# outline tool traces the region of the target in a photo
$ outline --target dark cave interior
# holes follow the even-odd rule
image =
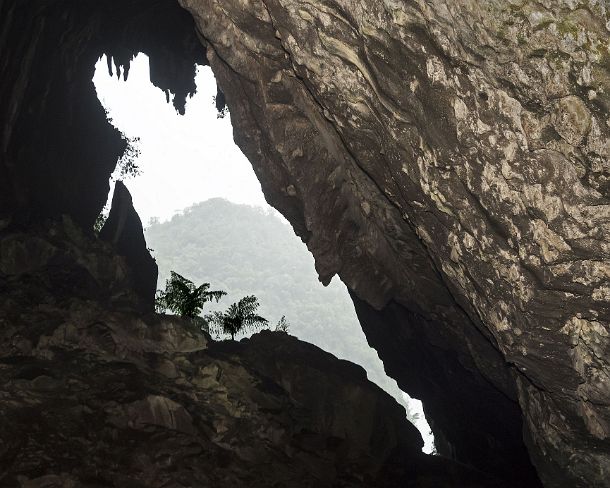
[[[92,236],[92,226],[107,198],[109,177],[127,144],[109,123],[91,82],[96,62],[104,53],[126,77],[131,59],[140,51],[150,57],[151,83],[173,96],[176,111],[183,112],[187,97],[194,92],[195,65],[208,65],[206,42],[191,15],[174,0],[133,0],[118,2],[111,0],[34,0],[27,2],[0,0],[0,118],[2,125],[0,172],[0,238],[16,233],[39,233],[67,215],[83,233]],[[423,400],[441,454],[509,482],[509,486],[542,486],[531,459],[544,470],[546,479],[561,484],[561,474],[553,475],[557,462],[527,451],[533,445],[524,430],[515,377],[521,374],[500,355],[498,344],[448,286],[437,286],[439,272],[424,259],[419,283],[412,285],[413,293],[400,302],[386,299],[394,289],[384,282],[363,301],[363,291],[377,277],[377,269],[363,261],[368,281],[351,279],[351,263],[342,268],[370,345],[381,352],[388,374],[396,379],[403,390]],[[312,227],[304,212],[308,199],[285,184],[287,171],[278,165],[263,176],[263,163],[278,151],[267,140],[243,130],[245,123],[236,127],[236,138],[253,164],[269,201],[288,218],[297,234],[311,246],[324,247],[324,236],[311,245]],[[263,112],[259,105],[298,107],[288,90],[274,87],[273,100],[256,99],[257,80],[239,79],[215,51],[214,58],[220,89],[217,100],[219,111],[227,104],[239,121]],[[153,300],[152,276],[157,272],[138,236],[120,236],[121,212],[117,208],[104,233],[116,252],[124,257],[136,278],[132,282],[138,310],[151,311]],[[460,315],[450,319],[440,314],[428,318],[417,304],[437,300]],[[110,294],[76,280],[62,285],[61,294],[89,295]],[[418,253],[419,240],[400,236],[409,257]],[[322,276],[337,263],[318,260],[316,265]],[[322,115],[310,123],[323,133],[327,122]],[[344,209],[350,226],[356,228],[359,217],[349,215],[351,210]],[[135,227],[142,226],[134,210],[126,209]],[[574,378],[566,374],[566,388],[577,388]],[[336,193],[341,193],[341,174],[333,173],[338,181]],[[282,127],[288,134],[298,125]],[[333,158],[326,149],[323,157]],[[243,104],[244,97],[252,106]]]

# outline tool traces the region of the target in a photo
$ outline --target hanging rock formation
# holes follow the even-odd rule
[[[268,200],[289,219],[314,256],[321,279],[326,282],[337,273],[358,298],[363,326],[392,374],[407,391],[423,399],[444,453],[503,475],[535,476],[528,471],[523,441],[546,486],[606,486],[610,477],[610,261],[609,159],[610,155],[610,19],[605,2],[446,1],[266,0],[251,1],[181,0],[181,4],[193,14],[232,115],[238,143],[251,160]],[[418,362],[408,358],[420,350]]]
[[[610,198],[610,19],[605,1],[442,0],[178,0],[143,1],[0,0],[0,125],[0,231],[3,235],[1,289],[13,290],[15,271],[29,267],[23,256],[38,256],[37,279],[20,271],[21,299],[50,298],[60,309],[74,293],[86,295],[96,288],[95,269],[81,266],[84,247],[110,265],[102,294],[103,307],[132,307],[135,302],[126,263],[106,248],[89,248],[69,230],[73,224],[89,230],[104,203],[108,177],[125,143],[107,122],[90,80],[95,62],[104,53],[112,54],[118,72],[138,50],[150,54],[153,83],[174,94],[179,111],[193,89],[193,64],[210,62],[230,111],[238,143],[253,165],[268,200],[287,217],[313,254],[322,282],[338,274],[351,290],[364,329],[391,374],[405,390],[423,400],[442,453],[507,480],[514,486],[537,486],[539,476],[547,487],[605,487],[610,479]],[[47,262],[49,254],[75,260],[84,287],[64,287],[57,261]],[[67,238],[45,237],[60,220]],[[26,352],[37,336],[17,342]]]
[[[96,61],[106,53],[109,58],[109,70],[114,65],[117,76],[127,77],[132,56],[141,51],[150,57],[151,81],[166,92],[175,94],[174,103],[177,110],[183,111],[186,97],[194,92],[195,63],[205,64],[205,50],[198,41],[191,17],[172,0],[133,0],[122,2],[111,0],[83,0],[76,2],[60,0],[35,0],[26,2],[2,0],[0,4],[0,71],[0,123],[2,127],[0,146],[0,225],[12,221],[18,224],[68,214],[82,227],[91,228],[107,198],[109,177],[126,145],[119,132],[109,124],[92,82]]]

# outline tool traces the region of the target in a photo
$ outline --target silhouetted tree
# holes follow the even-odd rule
[[[231,335],[233,341],[236,333],[249,329],[254,329],[263,327],[268,324],[268,320],[255,313],[259,306],[258,299],[253,295],[249,295],[234,303],[224,312],[216,312],[208,317],[208,320],[216,325],[221,329],[223,333]]]
[[[137,176],[141,174],[141,170],[136,162],[141,154],[139,146],[140,142],[140,137],[134,137],[130,138],[126,137],[124,133],[121,133],[122,138],[126,143],[125,151],[118,161],[115,173],[117,178],[121,180]]]
[[[277,323],[275,327],[275,331],[279,331],[287,333],[289,329],[290,325],[285,316],[282,316],[280,320]]]
[[[158,290],[155,303],[157,312],[162,313],[169,309],[170,311],[183,317],[194,319],[198,317],[205,303],[214,300],[219,301],[222,296],[226,295],[226,292],[219,290],[209,291],[210,283],[204,283],[197,287],[194,283],[175,272],[171,270],[170,277],[166,282],[166,286],[164,291]]]
[[[111,177],[111,181],[124,180],[138,176],[142,173],[137,163],[137,161],[141,153],[139,146],[140,142],[140,137],[129,138],[121,131],[121,138],[126,142],[126,146],[122,155],[118,160],[114,171]],[[97,217],[93,228],[95,235],[99,234],[108,217],[109,209],[107,203]],[[106,114],[109,122],[112,123],[112,119],[106,110]]]
[[[121,137],[126,144],[125,149],[123,153],[118,160],[112,179],[118,179],[123,180],[140,175],[141,171],[137,163],[136,162],[141,154],[140,146],[140,137],[127,137],[125,133],[121,131]],[[116,127],[116,126],[107,108],[104,108],[107,120],[111,124]]]

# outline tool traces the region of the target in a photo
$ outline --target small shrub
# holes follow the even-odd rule
[[[275,327],[275,331],[284,332],[284,333],[288,333],[288,332],[290,325],[288,321],[286,320],[285,316],[282,316],[280,320],[277,323]]]
[[[99,235],[108,217],[109,216],[102,212],[97,217],[94,224],[94,231],[95,235]]]

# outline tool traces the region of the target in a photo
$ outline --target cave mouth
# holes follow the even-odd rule
[[[299,247],[299,258],[307,261],[308,283],[328,306],[339,310],[352,338],[344,343],[332,343],[322,334],[308,329],[305,320],[290,316],[291,333],[339,357],[360,365],[365,369],[370,380],[386,391],[405,407],[409,419],[419,430],[424,441],[423,453],[436,453],[433,434],[424,413],[422,402],[399,390],[395,380],[385,374],[383,364],[374,350],[368,345],[345,286],[336,277],[327,288],[317,281],[313,259],[300,239],[292,232],[280,213],[266,203],[260,184],[250,163],[234,142],[230,114],[217,103],[219,93],[214,76],[209,66],[197,65],[195,77],[196,92],[186,100],[184,113],[180,114],[173,104],[175,96],[154,86],[150,79],[149,57],[140,52],[124,67],[105,55],[98,60],[93,78],[98,98],[110,122],[128,142],[128,148],[122,159],[128,158],[135,171],[121,174],[120,163],[111,177],[107,204],[101,214],[108,214],[115,180],[123,180],[132,195],[134,206],[144,224],[146,238],[159,267],[158,288],[162,288],[171,267],[186,276],[197,275],[192,267],[180,265],[170,251],[163,253],[163,228],[203,210],[205,204],[221,211],[230,211],[227,206],[257,208],[270,219],[281,221],[283,225],[271,228],[289,232],[295,247]],[[251,265],[240,254],[226,257],[235,260],[236,269]],[[278,238],[268,233],[261,237],[261,244],[265,245],[265,240]],[[275,316],[280,312],[262,308],[264,312]],[[291,296],[306,292],[294,287]],[[208,275],[202,275],[201,280],[215,282]],[[210,306],[211,311],[224,308],[219,304]],[[210,203],[218,199],[226,200],[226,204]],[[182,242],[180,247],[189,246],[190,242]],[[210,263],[201,263],[209,270]],[[251,294],[257,290],[243,290]]]
[[[97,63],[93,81],[100,101],[112,125],[118,129],[129,144],[128,156],[137,166],[136,174],[122,174],[119,163],[110,181],[124,179],[142,221],[146,226],[151,221],[164,221],[200,200],[219,197],[227,199],[235,203],[251,205],[271,210],[265,200],[259,183],[248,160],[233,142],[232,128],[229,116],[225,116],[214,107],[218,89],[210,67],[198,65],[195,74],[196,93],[186,100],[185,113],[180,115],[173,105],[175,96],[159,89],[150,82],[150,59],[140,52],[131,62],[127,77],[104,56]],[[111,188],[105,209],[109,206],[112,194]]]

